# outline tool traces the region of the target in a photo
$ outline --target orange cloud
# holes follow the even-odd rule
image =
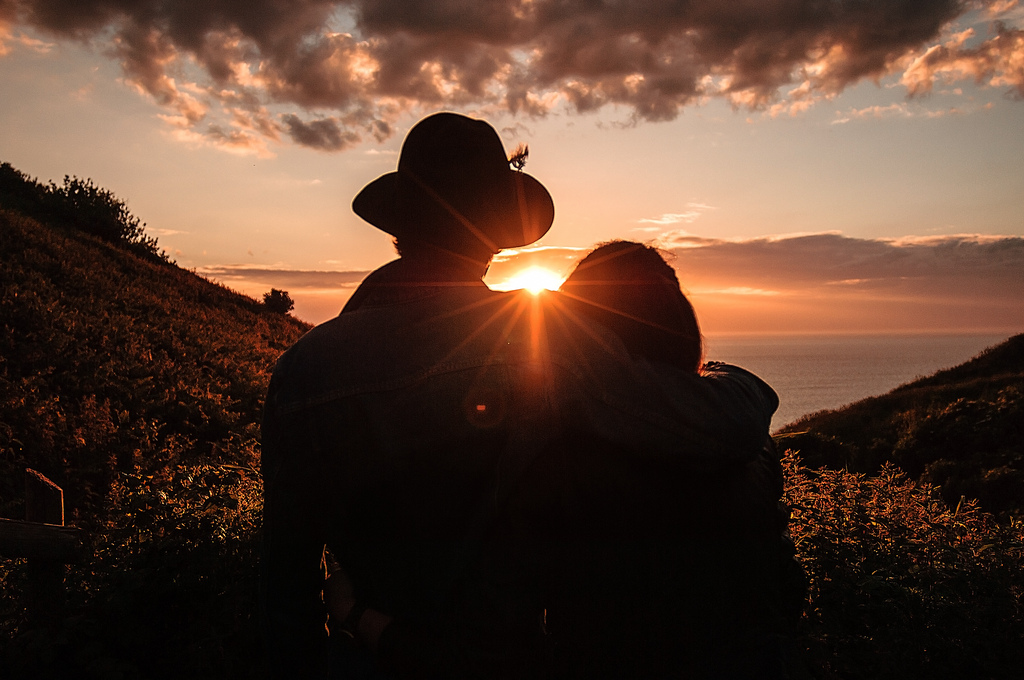
[[[1010,92],[1019,98],[1024,96],[1024,30],[997,24],[996,35],[974,47],[965,47],[966,41],[973,36],[973,31],[968,30],[954,36],[946,43],[932,47],[910,65],[904,73],[901,80],[912,97],[931,92],[936,82],[950,83],[960,79],[971,78],[980,83],[984,82],[993,87],[1010,86]]]

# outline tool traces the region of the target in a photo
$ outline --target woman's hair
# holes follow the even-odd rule
[[[702,364],[703,345],[698,323],[692,306],[681,290],[676,273],[657,249],[640,243],[625,241],[613,241],[600,245],[581,260],[561,288],[579,313],[600,323],[616,333],[623,341],[629,351],[636,356],[671,364],[696,373]]]

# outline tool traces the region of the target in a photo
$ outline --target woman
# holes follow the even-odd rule
[[[579,678],[651,677],[776,678],[783,676],[776,638],[784,623],[782,583],[787,577],[797,582],[789,605],[799,607],[802,600],[801,577],[786,530],[787,513],[781,511],[782,471],[766,430],[765,449],[754,462],[741,469],[698,470],[687,465],[684,457],[667,461],[634,452],[630,456],[587,441],[566,441],[557,456],[546,456],[523,484],[542,484],[559,477],[557,507],[549,508],[547,523],[562,545],[548,574],[547,628],[555,650],[551,660],[553,676]],[[681,290],[676,273],[657,249],[637,242],[615,241],[598,246],[579,263],[559,291],[569,311],[613,331],[634,357],[696,374],[704,370],[702,337],[693,307]]]

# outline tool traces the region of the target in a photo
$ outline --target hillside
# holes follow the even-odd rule
[[[50,675],[62,663],[77,671],[95,667],[94,677],[137,676],[140,656],[155,668],[199,669],[226,678],[224,640],[249,631],[244,648],[256,654],[254,610],[257,533],[260,509],[258,440],[263,398],[275,358],[309,327],[296,319],[268,311],[263,305],[157,258],[59,224],[50,227],[20,214],[0,210],[0,517],[23,518],[24,467],[36,468],[65,489],[65,521],[87,530],[92,558],[68,571],[71,612],[60,640],[44,644],[27,631],[22,603],[26,576],[23,560],[0,560],[0,668]]]
[[[885,462],[894,463],[916,480],[938,486],[947,502],[955,508],[962,497],[978,499],[982,507],[999,515],[1024,514],[1024,335],[1016,335],[963,364],[899,387],[884,395],[869,398],[837,410],[814,413],[782,429],[780,443],[797,450],[806,465],[868,473],[876,473]]]
[[[51,629],[29,626],[24,611],[26,561],[0,557],[0,677],[17,678],[265,678],[266,666],[256,620],[256,577],[262,490],[259,478],[259,418],[270,370],[278,354],[307,330],[304,324],[177,267],[156,255],[155,245],[138,232],[128,244],[61,221],[60,211],[41,210],[30,185],[26,204],[5,203],[0,196],[0,517],[23,516],[23,470],[27,465],[43,472],[65,488],[67,522],[86,530],[89,555],[67,570],[67,614]],[[795,680],[1010,678],[1024,666],[1024,529],[1019,521],[999,522],[969,501],[952,510],[932,491],[886,466],[873,478],[842,470],[815,470],[791,453],[785,458],[786,500],[793,512],[792,533],[809,579],[808,602],[786,661]],[[999,400],[988,373],[967,373],[956,378],[979,384],[973,400]],[[881,406],[872,418],[886,420]]]

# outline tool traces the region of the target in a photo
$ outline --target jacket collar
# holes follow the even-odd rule
[[[384,265],[367,276],[353,294],[343,309],[342,314],[366,307],[385,306],[418,300],[436,295],[454,287],[486,288],[480,277],[457,261],[401,258]]]

